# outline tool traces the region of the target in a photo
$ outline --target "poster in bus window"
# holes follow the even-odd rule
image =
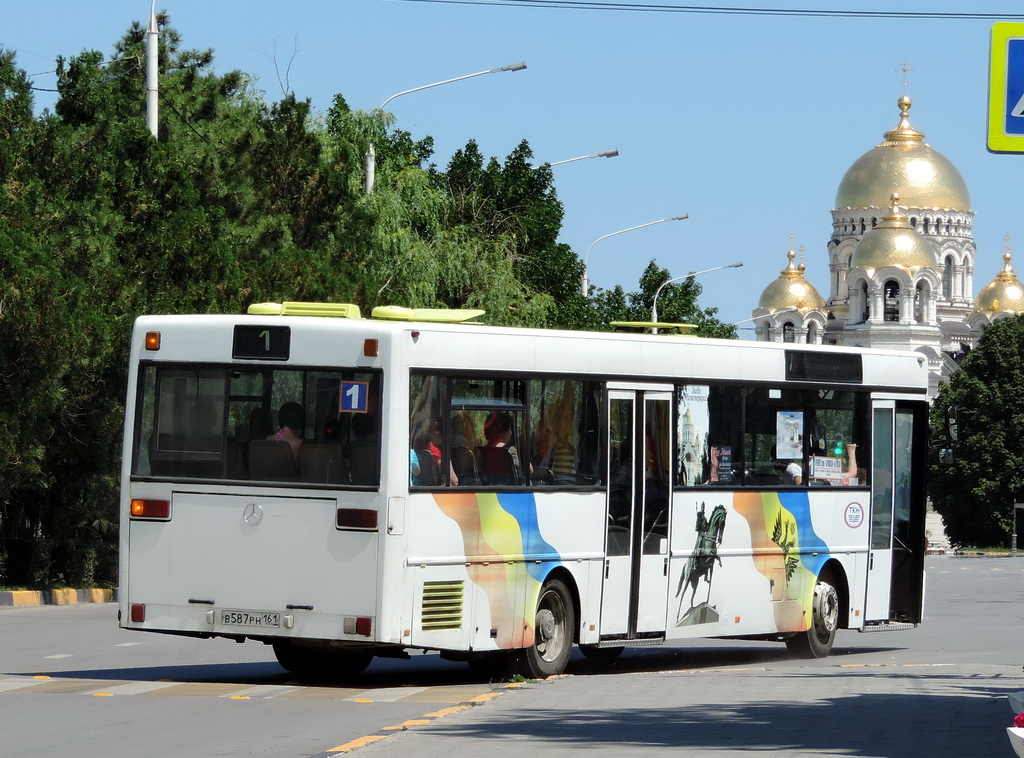
[[[734,481],[732,464],[732,446],[714,446],[710,448],[711,470],[709,481],[713,483],[731,483]]]
[[[777,416],[776,441],[776,458],[780,460],[797,460],[802,458],[803,438],[803,412],[795,411],[778,411]]]
[[[681,482],[690,486],[703,484],[707,481],[716,481],[710,478],[709,468],[714,469],[713,461],[709,466],[707,451],[709,428],[709,387],[704,385],[685,385],[680,389],[678,416],[678,450],[679,462],[678,469]]]

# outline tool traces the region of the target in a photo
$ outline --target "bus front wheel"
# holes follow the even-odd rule
[[[839,623],[839,595],[829,575],[824,574],[816,580],[812,605],[812,619],[811,628],[786,639],[787,648],[794,657],[810,659],[827,657],[832,649]]]
[[[563,673],[567,665],[572,647],[575,629],[574,608],[571,595],[565,583],[557,578],[544,583],[539,597],[534,621],[534,639],[531,645],[518,652],[515,663],[516,673],[533,678],[544,678]]]

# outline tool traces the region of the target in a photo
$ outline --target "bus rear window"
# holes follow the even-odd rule
[[[249,368],[205,366],[199,367],[147,365],[142,368],[132,472],[137,477],[297,483],[301,485],[376,486],[379,480],[379,373],[371,372]]]

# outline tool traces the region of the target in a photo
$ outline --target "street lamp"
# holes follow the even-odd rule
[[[508,71],[519,71],[528,67],[524,61],[518,63],[490,69],[437,82],[417,87],[394,94],[384,101],[377,110],[382,110],[390,102],[398,97],[431,88],[483,75]],[[375,180],[375,171],[376,159],[374,146],[371,142],[368,146],[365,163],[365,190],[366,194],[372,193]]]
[[[744,265],[741,261],[708,269],[673,278],[666,281],[659,286],[655,293],[652,304],[651,317],[652,324],[658,324],[657,305],[658,298],[663,290],[668,284],[695,277],[707,273],[720,270],[734,268],[738,268]],[[652,334],[657,334],[657,326],[652,326]]]
[[[670,221],[684,220],[688,218],[688,214],[683,214],[677,216],[661,219],[620,230],[604,235],[593,242],[588,249],[583,262],[583,273],[581,277],[581,295],[587,298],[589,290],[589,281],[586,268],[590,253],[594,246],[599,242],[610,237],[631,231]]]
[[[597,158],[608,158],[617,157],[620,152],[616,149],[602,152],[548,163],[549,166],[555,166],[586,159]]]

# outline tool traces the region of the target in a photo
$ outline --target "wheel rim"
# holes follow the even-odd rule
[[[557,660],[562,653],[566,643],[565,616],[565,610],[562,599],[558,593],[549,590],[542,598],[537,611],[535,622],[535,647],[542,660],[549,663]]]
[[[819,582],[815,588],[813,608],[813,622],[815,631],[819,639],[826,640],[832,635],[838,626],[839,604],[838,596],[834,587],[824,582]]]

